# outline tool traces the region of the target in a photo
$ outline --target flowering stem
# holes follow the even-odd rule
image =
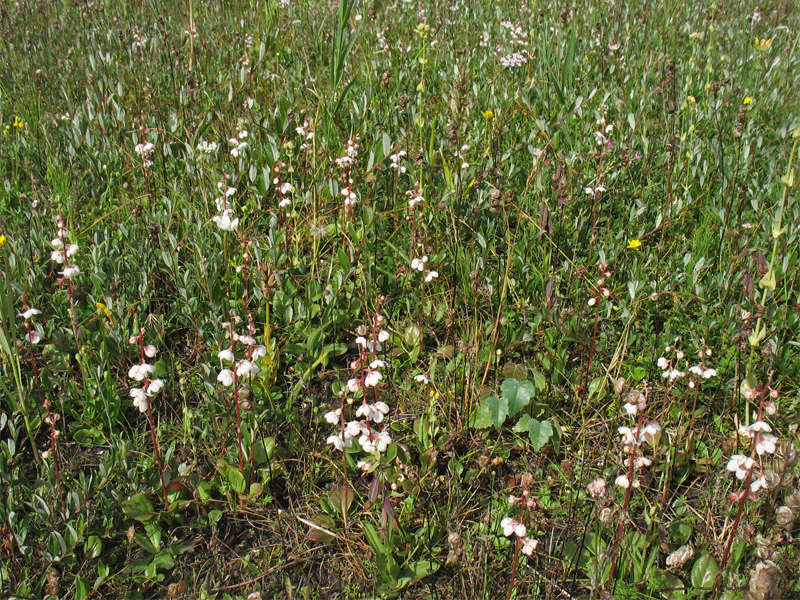
[[[744,492],[740,498],[736,516],[732,525],[720,565],[719,571],[715,580],[712,599],[716,597],[725,567],[729,558],[733,540],[735,536],[747,501],[750,495],[751,489],[750,485],[751,483],[754,465],[748,469],[744,482]],[[760,403],[757,417],[757,421],[761,421],[764,406],[765,388],[760,391]],[[750,456],[756,458],[756,446],[761,432],[755,431],[753,437]]]
[[[515,586],[515,581],[518,567],[520,548],[521,541],[519,536],[515,534],[515,550],[514,554],[511,579],[507,596],[507,600],[511,600]],[[524,523],[524,512],[525,504],[524,502],[520,502],[520,523]]]
[[[628,483],[623,504],[620,521],[618,525],[615,543],[612,551],[611,560],[611,566],[608,579],[609,583],[614,581],[619,549],[624,531],[624,528],[627,517],[627,513],[633,488],[635,464],[637,451],[641,443],[639,440],[642,430],[642,426],[644,421],[644,413],[642,413],[637,426],[637,442],[632,446],[628,476]]]
[[[47,422],[49,420],[50,432],[51,453],[53,457],[54,475],[57,484],[59,500],[63,510],[64,506],[63,495],[60,472],[60,464],[56,441],[57,433],[55,427],[56,415],[52,412],[49,400],[45,400],[42,393],[40,377],[37,365],[33,351],[33,345],[32,332],[29,321],[26,319],[25,324],[28,342],[30,358],[32,366],[38,398],[41,405],[48,414]]]

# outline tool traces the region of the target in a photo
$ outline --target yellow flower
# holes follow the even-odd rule
[[[743,105],[747,105],[751,104],[752,100],[753,100],[752,97],[748,96],[746,97],[745,97],[742,103]]]
[[[638,239],[632,239],[628,241],[627,245],[627,249],[637,249],[641,247],[642,245],[642,241]]]
[[[689,33],[689,38],[693,40],[702,38],[703,36],[704,35],[700,32],[694,32],[690,34]]]
[[[25,127],[25,123],[22,119],[15,115],[13,125],[15,127],[21,129]]]
[[[101,302],[96,302],[96,308],[97,308],[101,311],[102,311],[109,321],[111,326],[113,326],[114,322],[112,317],[106,304],[105,304]]]
[[[0,235],[0,247],[4,247],[7,242],[7,238],[5,235],[1,234]]]
[[[774,38],[765,39],[767,38],[762,39],[755,37],[754,47],[760,51],[765,51],[770,49]]]
[[[494,114],[492,110],[487,110],[482,113],[482,116],[487,120],[491,120],[494,116]]]

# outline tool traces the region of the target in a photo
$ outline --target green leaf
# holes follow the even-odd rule
[[[246,482],[244,477],[240,471],[223,460],[218,461],[218,468],[221,475],[225,482],[234,490],[239,494],[243,494],[246,488]]]
[[[373,552],[379,573],[384,581],[392,585],[396,582],[400,569],[396,562],[389,551],[381,540],[379,535],[371,523],[365,523],[363,527],[366,538]]]
[[[690,580],[693,588],[698,589],[712,589],[719,571],[719,567],[710,553],[704,551],[697,559],[692,567]]]
[[[553,429],[552,424],[548,421],[540,421],[536,419],[529,419],[528,424],[529,436],[533,447],[535,451],[539,450],[549,441],[553,434]]]
[[[547,388],[547,383],[544,375],[540,372],[536,370],[532,370],[532,373],[534,386],[537,392],[542,392]]]
[[[686,592],[685,585],[681,579],[671,573],[664,573],[662,596],[667,600],[677,600],[686,596]]]
[[[90,588],[88,582],[79,576],[75,580],[75,596],[76,600],[83,600],[88,597],[90,592]]]
[[[528,414],[523,414],[520,418],[516,425],[514,426],[513,431],[520,433],[529,431],[528,424],[531,418]]]
[[[501,387],[502,396],[508,401],[508,416],[513,416],[517,414],[529,403],[531,398],[535,395],[536,391],[533,384],[529,381],[520,382],[514,378],[509,378],[504,381]]]
[[[154,511],[153,506],[146,494],[141,492],[132,496],[127,500],[122,502],[122,510],[126,515],[135,520],[142,522],[150,521],[156,514]]]
[[[472,426],[479,429],[483,429],[492,426],[498,429],[502,426],[508,414],[508,401],[505,397],[501,398],[494,396],[490,396],[483,401],[477,408],[472,420]]]
[[[101,554],[103,545],[101,539],[95,535],[91,535],[88,539],[84,546],[85,553],[87,558],[91,559],[95,559]]]

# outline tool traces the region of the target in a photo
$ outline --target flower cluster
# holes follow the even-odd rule
[[[345,210],[351,209],[359,199],[353,188],[354,181],[351,175],[350,171],[354,163],[358,156],[359,148],[357,136],[348,140],[344,156],[335,159],[336,166],[344,171],[341,177],[341,189],[340,193],[343,198],[343,205]]]
[[[595,306],[600,298],[606,298],[610,297],[611,293],[609,289],[605,287],[606,279],[611,276],[611,272],[607,270],[607,265],[605,262],[601,267],[603,270],[603,276],[599,278],[596,282],[598,293],[588,299],[587,304],[590,306]]]
[[[514,45],[528,46],[528,32],[524,30],[521,26],[515,24],[508,20],[500,21],[500,26],[507,30],[510,36],[510,43]]]
[[[248,332],[241,336],[234,331],[233,323],[242,322],[240,317],[232,317],[232,322],[222,322],[222,328],[228,331],[229,345],[217,354],[222,364],[231,363],[230,368],[222,368],[217,375],[217,381],[226,387],[238,385],[238,378],[245,377],[251,377],[257,374],[260,369],[254,362],[267,355],[266,346],[257,344],[255,337],[255,327],[251,317],[248,326]],[[244,358],[238,361],[235,354],[235,346],[237,342],[245,346]]]
[[[237,227],[239,223],[239,219],[233,216],[233,211],[229,199],[236,194],[236,189],[225,185],[224,181],[219,181],[217,185],[222,194],[215,199],[216,208],[221,213],[212,217],[212,221],[223,231],[234,231]]]
[[[519,52],[515,52],[504,56],[501,56],[499,60],[504,67],[509,68],[514,68],[519,67],[523,65],[527,62],[527,56],[524,54]]]
[[[624,489],[638,488],[640,483],[636,476],[641,469],[652,465],[652,460],[639,451],[643,441],[657,445],[662,433],[661,425],[655,421],[645,422],[644,414],[647,407],[646,395],[640,392],[633,394],[635,402],[628,401],[624,407],[626,412],[631,415],[639,414],[638,423],[635,427],[620,426],[618,429],[623,447],[623,453],[628,455],[622,463],[627,467],[627,472],[618,476],[615,481],[616,485]],[[632,394],[628,393],[625,398],[631,398]]]
[[[231,146],[230,155],[235,158],[240,157],[249,144],[245,141],[249,134],[247,130],[239,130],[237,137],[233,137],[228,140],[229,145]]]
[[[357,159],[359,150],[358,140],[358,136],[357,136],[348,140],[344,156],[335,159],[337,166],[341,169],[347,169],[351,168],[355,160]]]
[[[391,154],[389,158],[391,162],[390,167],[398,173],[403,174],[407,171],[406,167],[400,163],[407,154],[405,150],[400,150],[395,154]]]
[[[203,154],[210,155],[215,153],[220,145],[216,142],[210,142],[205,140],[201,140],[197,145],[197,151]]]
[[[278,160],[273,167],[274,176],[272,180],[273,186],[278,190],[279,196],[279,203],[278,205],[281,209],[290,205],[291,201],[289,195],[294,191],[294,187],[291,183],[283,181],[281,176],[283,168],[287,165],[282,161]]]
[[[428,259],[428,255],[424,255],[420,258],[413,258],[411,261],[411,268],[423,274],[425,282],[429,282],[438,277],[439,275],[437,271],[429,269],[427,265]]]
[[[138,143],[134,148],[135,152],[141,157],[143,167],[148,168],[153,165],[152,159],[152,155],[154,151],[155,147],[153,143],[149,142]]]
[[[671,383],[690,374],[695,377],[688,384],[690,388],[694,388],[700,380],[707,380],[717,375],[716,369],[706,366],[706,359],[712,356],[712,352],[709,348],[699,351],[700,364],[689,366],[685,372],[677,368],[678,362],[685,359],[685,353],[677,348],[678,338],[676,337],[673,345],[667,345],[664,352],[673,354],[671,358],[661,356],[657,361],[657,365],[662,371],[662,377],[666,379]]]
[[[138,344],[140,349],[140,358],[141,362],[132,366],[129,370],[128,377],[138,382],[141,382],[141,387],[131,387],[129,394],[133,400],[133,405],[142,413],[147,412],[150,407],[150,399],[164,387],[164,381],[160,379],[151,379],[151,375],[155,374],[156,369],[155,366],[146,362],[146,358],[154,358],[157,352],[155,346],[149,344],[145,345],[143,339],[144,329],[141,329],[139,335],[129,337],[129,343],[133,345]]]
[[[405,195],[409,198],[408,203],[409,211],[414,211],[417,205],[424,203],[425,199],[422,195],[418,193],[416,189],[412,190],[408,190]]]
[[[25,339],[31,344],[37,344],[42,338],[41,334],[35,329],[35,326],[32,321],[33,316],[41,314],[40,310],[23,305],[24,311],[17,315],[23,318],[26,331]]]
[[[741,500],[746,493],[748,497],[755,494],[760,490],[768,487],[767,479],[764,474],[760,463],[762,455],[775,453],[778,445],[778,438],[772,432],[772,427],[762,419],[763,413],[774,415],[777,411],[774,401],[778,396],[778,392],[769,386],[765,390],[758,391],[752,390],[746,392],[745,397],[749,400],[760,398],[760,403],[757,419],[748,426],[743,426],[738,429],[739,436],[751,440],[751,451],[749,456],[742,454],[735,454],[731,456],[726,466],[726,470],[734,474],[738,480],[745,480],[747,488],[730,496],[732,503]],[[768,389],[770,399],[766,398]]]
[[[614,129],[614,124],[605,124],[605,118],[601,117],[596,123],[601,126],[599,130],[593,133],[597,145],[603,145],[610,149],[614,149],[614,145],[611,142],[608,137]]]
[[[519,503],[520,509],[520,519],[518,520],[511,517],[506,517],[501,520],[500,524],[506,537],[514,537],[520,540],[521,545],[520,549],[524,555],[531,556],[538,546],[538,541],[527,536],[527,529],[523,521],[524,508],[533,508],[535,505],[535,500],[529,494],[528,490],[523,490],[521,498],[510,494],[508,501],[511,506]]]
[[[80,274],[80,270],[78,266],[70,262],[70,258],[76,254],[78,250],[78,245],[68,242],[69,232],[65,226],[62,215],[57,215],[57,237],[50,242],[54,249],[51,253],[51,260],[59,264],[64,265],[64,270],[60,273],[62,276],[62,280],[69,280],[76,277]]]
[[[366,338],[367,332],[364,326],[358,329],[355,341],[359,351],[359,358],[349,366],[358,373],[349,379],[344,389],[339,392],[340,406],[325,414],[325,420],[332,425],[339,425],[339,433],[331,435],[327,438],[327,443],[342,451],[353,446],[353,440],[357,438],[360,449],[369,454],[378,455],[384,452],[392,441],[391,437],[387,431],[377,428],[384,420],[390,409],[388,405],[379,399],[379,386],[384,377],[381,370],[387,366],[386,362],[375,357],[375,353],[383,350],[383,345],[390,337],[389,332],[381,328],[386,320],[378,313],[374,320],[370,339]],[[358,466],[362,471],[369,472],[378,464],[379,455],[372,459],[359,461]],[[362,400],[355,413],[355,418],[347,421],[345,417],[346,407],[354,404],[359,394]]]
[[[310,125],[308,121],[305,121],[302,126],[297,127],[295,130],[297,134],[303,138],[303,142],[299,148],[300,151],[304,151],[310,148],[315,136],[313,129]]]

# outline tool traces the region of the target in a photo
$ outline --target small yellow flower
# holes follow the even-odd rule
[[[703,34],[700,32],[694,32],[690,34],[689,33],[689,38],[693,40],[699,39],[703,37]]]
[[[494,116],[494,114],[492,110],[487,110],[482,113],[482,116],[487,120],[491,120]]]
[[[746,97],[745,97],[742,103],[744,105],[748,105],[752,103],[752,97],[748,96]]]
[[[104,303],[100,302],[96,302],[96,307],[106,316],[109,321],[111,326],[113,326],[114,322],[108,308]]]
[[[5,235],[1,234],[0,235],[0,247],[4,247],[5,246],[7,242],[7,238]]]
[[[642,245],[642,241],[638,239],[632,239],[628,241],[627,245],[627,249],[637,249],[641,247]]]
[[[773,38],[766,39],[766,38],[761,39],[757,37],[755,37],[754,47],[760,51],[765,51],[770,49],[773,41]]]
[[[15,115],[14,119],[13,126],[14,127],[21,129],[25,127],[25,123],[22,119]]]

